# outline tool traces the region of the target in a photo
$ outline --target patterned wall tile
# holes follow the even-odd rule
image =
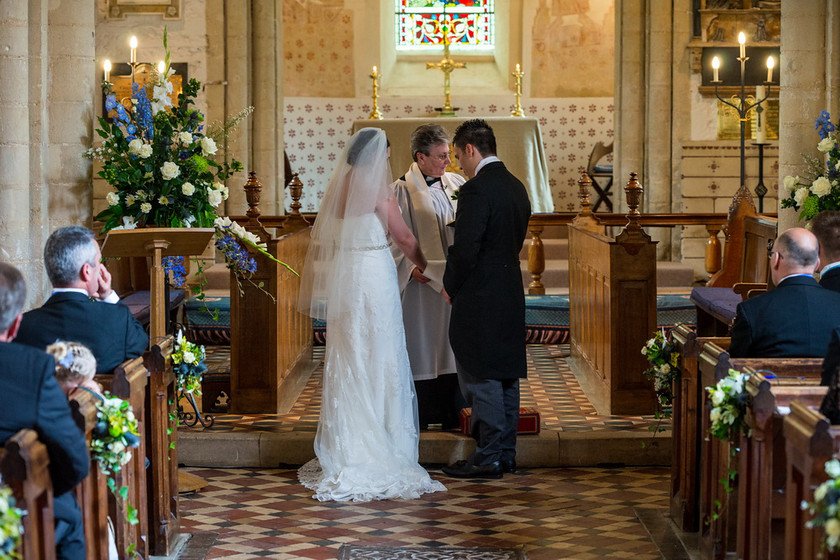
[[[523,99],[526,114],[539,118],[549,175],[556,211],[572,211],[578,208],[576,192],[578,178],[587,165],[589,155],[596,142],[611,143],[613,139],[613,98]],[[293,170],[299,173],[304,185],[302,212],[316,212],[337,158],[350,136],[353,120],[369,118],[372,101],[368,98],[318,98],[286,97],[284,114],[285,146]],[[386,118],[416,117],[434,117],[434,106],[439,104],[439,98],[382,98],[379,107]],[[460,116],[508,116],[513,107],[512,96],[455,99],[461,107]],[[291,203],[287,196],[286,207]]]

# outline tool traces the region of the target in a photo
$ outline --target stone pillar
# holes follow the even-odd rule
[[[283,69],[281,25],[282,6],[280,0],[254,0],[252,4],[251,67],[251,77],[252,103],[255,109],[251,124],[252,165],[249,170],[255,171],[263,187],[261,205],[264,214],[275,215],[284,213],[283,118],[282,89],[283,85],[282,74]]]
[[[224,36],[224,52],[225,84],[224,113],[222,120],[229,118],[241,110],[253,104],[250,95],[250,48],[251,22],[250,3],[244,3],[239,0],[225,0],[223,12]],[[226,148],[229,153],[234,155],[244,164],[244,172],[235,175],[226,183],[231,193],[226,205],[227,214],[242,215],[248,209],[244,188],[247,178],[247,173],[253,165],[253,150],[250,142],[251,128],[256,120],[266,115],[253,114],[228,136]]]
[[[629,178],[630,172],[638,172],[643,184],[647,185],[647,176],[644,165],[645,117],[645,29],[645,0],[627,0],[617,3],[615,11],[616,16],[615,31],[615,57],[616,61],[615,90],[614,182],[618,189],[617,194]],[[614,208],[625,207],[622,195],[618,194]]]
[[[0,261],[9,263],[21,270],[28,281],[36,267],[31,265],[29,237],[29,186],[30,182],[29,117],[29,7],[27,2],[16,0],[0,0],[0,77],[0,133],[0,234]]]
[[[48,135],[48,161],[42,162],[47,174],[46,179],[49,186],[49,231],[67,225],[90,225],[92,221],[92,162],[81,155],[92,145],[93,124],[95,120],[94,96],[98,90],[95,63],[94,31],[95,27],[95,0],[64,0],[60,2],[49,2],[48,25],[49,29],[48,60],[47,104],[44,111],[49,121]]]
[[[817,155],[816,146],[818,139],[814,129],[814,122],[821,110],[829,110],[835,123],[838,118],[838,89],[837,58],[839,14],[833,0],[801,0],[794,2],[782,2],[781,50],[780,61],[781,74],[779,107],[779,185],[785,175],[805,175],[808,167],[803,162],[803,154]],[[779,206],[779,232],[798,225],[798,213],[792,209],[783,209]]]

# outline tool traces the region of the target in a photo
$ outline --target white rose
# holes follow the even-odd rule
[[[201,148],[204,155],[212,155],[216,153],[217,149],[216,144],[214,140],[208,137],[203,137],[201,140]]]
[[[150,203],[145,202],[141,204],[140,209],[142,213],[148,213],[151,211],[152,207]]]
[[[195,356],[192,352],[188,351],[185,351],[183,357],[183,361],[188,364],[195,363],[196,359],[195,360]]]
[[[191,196],[195,193],[195,189],[194,185],[188,182],[185,182],[182,186],[182,193],[187,196]]]
[[[143,144],[142,140],[135,138],[129,142],[129,153],[133,155],[138,155]]]
[[[666,363],[662,365],[661,370],[663,374],[667,374],[670,373],[671,369],[670,365]]]
[[[794,194],[794,199],[797,205],[801,206],[808,197],[810,193],[809,189],[806,187],[802,187],[797,190]]]
[[[813,183],[810,188],[810,191],[814,193],[816,196],[821,197],[826,195],[830,193],[831,189],[831,184],[829,180],[825,177],[818,177]]]
[[[840,519],[832,518],[827,520],[825,524],[825,530],[827,535],[831,537],[836,537],[840,536]]]
[[[173,162],[165,162],[161,168],[162,176],[164,180],[170,180],[176,177],[180,174],[180,169],[178,165]]]
[[[179,137],[180,141],[184,144],[191,144],[193,141],[193,137],[191,133],[187,132],[181,132],[180,134],[179,132]]]
[[[144,159],[150,157],[152,154],[153,150],[151,145],[145,144],[144,144],[140,149],[138,154],[140,158]]]
[[[215,181],[212,186],[213,189],[217,190],[221,190],[225,188],[223,183],[216,181]]]
[[[817,148],[820,152],[826,153],[830,151],[835,146],[833,139],[829,136],[820,141]]]
[[[208,189],[208,201],[213,207],[218,206],[222,201],[222,197],[218,190]]]
[[[823,483],[816,488],[814,492],[814,499],[818,502],[823,500],[827,494],[828,488],[829,483]]]
[[[832,478],[836,478],[840,477],[840,462],[836,458],[825,463],[825,472]]]
[[[711,409],[710,414],[710,419],[712,423],[718,422],[720,418],[721,414],[720,409],[716,407],[715,407]]]
[[[725,394],[722,390],[717,389],[712,392],[711,399],[713,405],[718,406],[722,403],[725,398]]]
[[[110,192],[106,194],[106,200],[110,207],[111,206],[115,206],[119,204],[119,197],[117,193],[113,192]]]
[[[786,191],[788,195],[796,190],[799,177],[790,176],[786,176],[783,180],[783,186]]]

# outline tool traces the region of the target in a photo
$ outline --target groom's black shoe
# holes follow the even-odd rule
[[[446,475],[456,478],[491,478],[495,479],[502,478],[503,474],[502,466],[498,460],[485,465],[475,465],[470,463],[465,460],[460,460],[453,464],[443,467],[442,470]]]
[[[516,473],[517,469],[516,463],[515,459],[501,459],[500,462],[501,467],[504,473],[512,473],[510,474]]]

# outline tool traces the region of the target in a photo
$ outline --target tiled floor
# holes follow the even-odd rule
[[[669,475],[667,467],[637,468],[551,468],[526,470],[499,480],[483,482],[447,478],[436,468],[429,471],[449,489],[414,501],[386,501],[363,504],[318,503],[297,481],[295,470],[237,469],[185,469],[208,480],[209,485],[199,492],[181,496],[183,530],[201,535],[187,551],[189,558],[219,558],[336,559],[341,544],[489,547],[512,547],[523,545],[530,560],[589,559],[612,558],[651,560],[661,556],[637,516],[637,510],[649,517],[666,513]],[[652,417],[621,417],[599,416],[589,403],[561,355],[568,347],[529,345],[529,378],[522,386],[522,405],[536,407],[541,413],[543,430],[572,431],[646,431],[657,423]],[[313,375],[293,409],[287,415],[218,415],[213,431],[315,431],[322,383],[320,367]],[[223,366],[224,354],[216,352],[217,366]]]
[[[651,416],[603,416],[598,414],[587,399],[565,360],[558,357],[568,351],[568,345],[528,345],[528,378],[521,383],[521,406],[539,409],[543,430],[570,431],[619,430],[647,431],[656,426],[663,430],[671,428],[667,421],[661,424]],[[296,403],[287,415],[246,415],[216,414],[213,431],[264,431],[279,432],[316,430],[319,411],[323,369],[319,367],[314,372]],[[208,368],[211,372],[223,370],[227,359],[226,348],[208,347]],[[323,347],[315,347],[316,358],[323,358]]]
[[[181,496],[182,528],[186,532],[215,534],[215,541],[206,550],[206,558],[252,559],[268,557],[284,560],[299,559],[336,559],[341,544],[488,547],[511,547],[523,545],[529,560],[592,560],[606,558],[649,560],[662,558],[635,514],[636,508],[653,508],[656,515],[667,508],[668,468],[658,467],[615,469],[536,469],[505,476],[502,480],[482,482],[446,478],[436,469],[430,473],[448,487],[447,492],[435,493],[417,500],[362,503],[321,503],[312,499],[310,493],[297,483],[295,470],[230,469],[187,469],[191,473],[205,478],[210,484],[198,493]]]

